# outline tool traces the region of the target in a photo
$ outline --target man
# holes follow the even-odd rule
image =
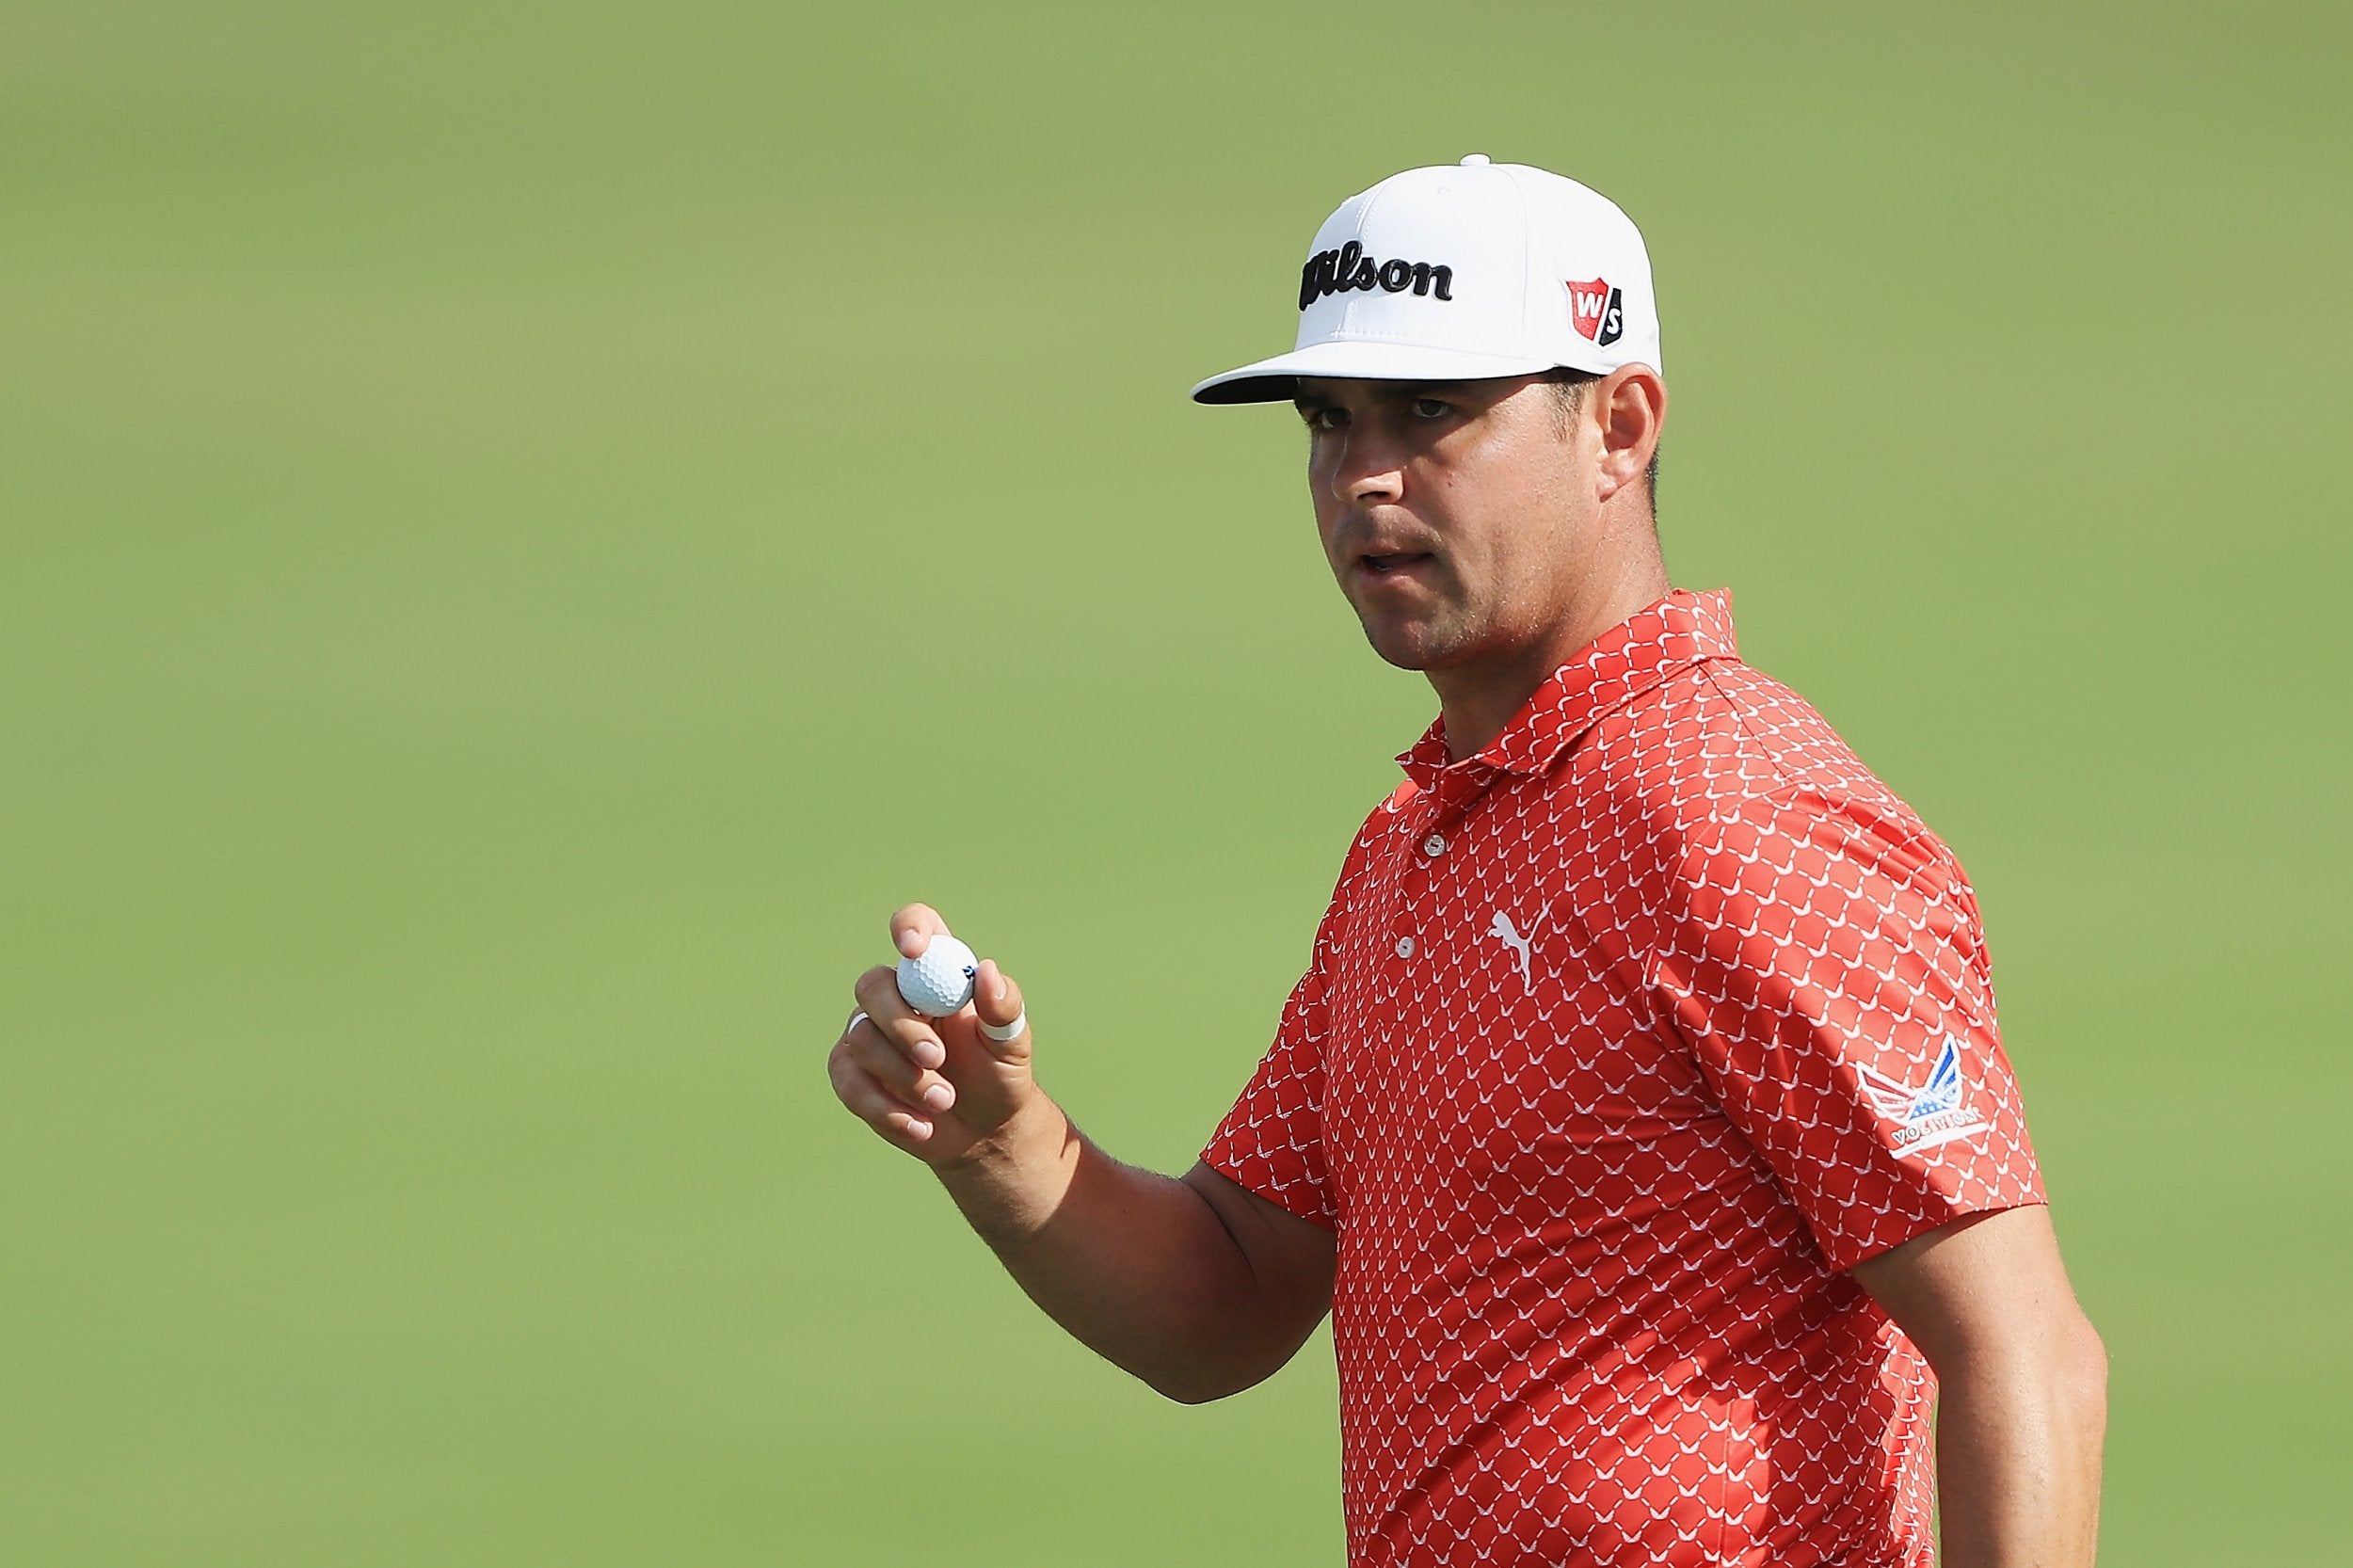
[[[1342,204],[1302,268],[1295,351],[1202,382],[1200,402],[1294,401],[1308,428],[1310,487],[1323,552],[1377,652],[1428,677],[1442,711],[1354,842],[1271,1051],[1192,1172],[1173,1179],[1121,1165],[1087,1141],[1036,1085],[1020,990],[984,962],[971,1007],[940,1021],[910,1014],[885,967],[868,971],[830,1067],[838,1096],[892,1144],[926,1161],[1025,1289],[1073,1335],[1176,1400],[1212,1400],[1267,1377],[1331,1311],[1341,1383],[1344,1500],[1351,1563],[1927,1565],[1938,1501],[1947,1566],[2089,1563],[2095,1532],[2105,1358],[2065,1278],[1995,1016],[1976,903],[1953,856],[1797,696],[1737,661],[1726,597],[1672,590],[1656,539],[1653,464],[1667,406],[1647,254],[1615,205],[1560,176],[1479,158],[1398,175]],[[944,926],[920,905],[893,917],[893,939],[912,955]]]

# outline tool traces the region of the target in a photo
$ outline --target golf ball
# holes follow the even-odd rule
[[[902,996],[913,1009],[931,1017],[942,1017],[955,1013],[972,999],[978,960],[972,950],[959,939],[943,933],[933,936],[920,957],[900,959],[895,979]]]

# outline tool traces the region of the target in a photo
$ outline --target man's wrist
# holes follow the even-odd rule
[[[1051,1219],[1074,1179],[1081,1145],[1080,1136],[1060,1107],[1042,1092],[1034,1092],[1011,1117],[956,1159],[934,1167],[935,1173],[978,1235],[1000,1255],[1026,1243]]]

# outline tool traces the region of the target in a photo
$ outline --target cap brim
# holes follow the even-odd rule
[[[1225,405],[1291,400],[1300,377],[1447,382],[1535,375],[1556,368],[1556,361],[1482,354],[1451,347],[1406,344],[1385,341],[1336,341],[1322,343],[1214,376],[1192,388],[1191,397],[1199,404]]]

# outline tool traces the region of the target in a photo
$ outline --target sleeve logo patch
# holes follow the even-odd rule
[[[1897,1154],[1917,1153],[1984,1130],[1991,1125],[1987,1118],[1963,1103],[1967,1083],[1961,1067],[1959,1040],[1948,1037],[1922,1086],[1908,1086],[1867,1066],[1858,1067],[1864,1090],[1881,1115],[1897,1125],[1889,1143]]]

